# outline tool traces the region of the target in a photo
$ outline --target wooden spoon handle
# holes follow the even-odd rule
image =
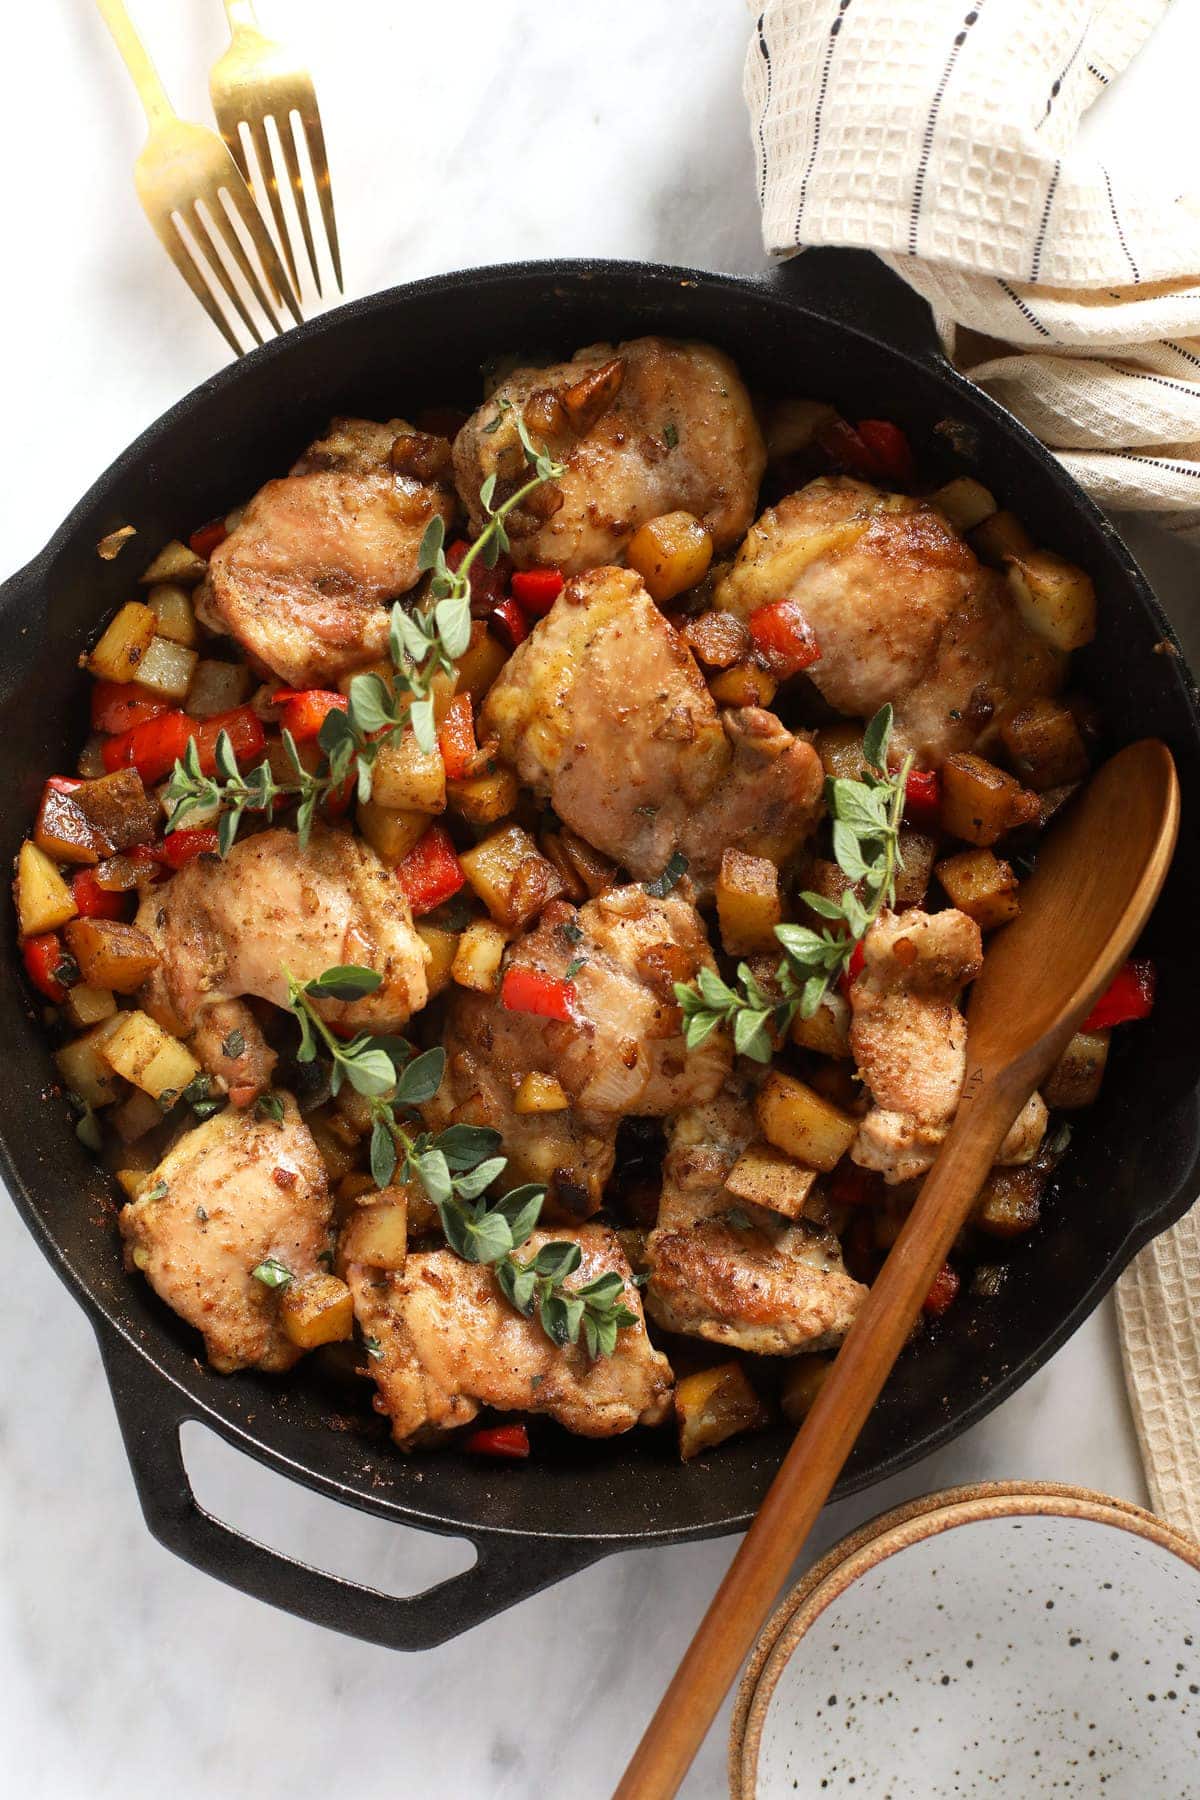
[[[869,1293],[811,1409],[616,1790],[614,1800],[667,1800],[674,1795],[803,1545],[901,1351],[933,1283],[984,1182],[1003,1138],[1033,1089],[1034,1080],[987,1081],[971,1078],[950,1131],[915,1205]]]

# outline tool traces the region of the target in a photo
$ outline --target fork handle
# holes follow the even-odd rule
[[[131,76],[152,128],[174,117],[174,111],[151,60],[135,29],[122,0],[97,0],[97,4]]]

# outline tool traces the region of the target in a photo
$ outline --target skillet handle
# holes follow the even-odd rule
[[[817,247],[771,265],[764,278],[767,287],[837,322],[867,334],[923,362],[948,367],[928,304],[873,253],[855,249]]]
[[[206,1574],[305,1620],[385,1648],[412,1651],[435,1647],[594,1562],[607,1553],[607,1545],[596,1540],[559,1542],[492,1535],[473,1540],[478,1558],[471,1568],[415,1596],[395,1597],[304,1564],[259,1543],[207,1513],[196,1500],[182,1456],[179,1427],[201,1413],[165,1381],[143,1355],[113,1330],[99,1329],[101,1353],[141,1507],[152,1535],[166,1548]]]

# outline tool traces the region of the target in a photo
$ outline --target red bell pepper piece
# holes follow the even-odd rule
[[[134,766],[145,783],[152,784],[167,777],[193,737],[196,741],[201,769],[208,776],[215,772],[215,746],[221,731],[227,731],[235,755],[240,763],[261,753],[267,742],[261,721],[250,707],[241,707],[199,723],[180,711],[168,712],[105,742],[101,754],[107,771]]]
[[[123,733],[142,723],[156,718],[171,710],[169,703],[155,698],[135,684],[99,680],[93,686],[91,696],[91,722],[93,730],[110,734]]]
[[[421,916],[450,898],[463,887],[466,877],[445,827],[432,824],[396,869],[396,876],[408,900],[414,916]]]
[[[453,780],[462,779],[470,774],[478,753],[475,733],[473,700],[468,692],[454,695],[448,707],[438,734],[438,740],[447,778]]]
[[[875,480],[880,474],[874,455],[858,431],[846,419],[836,418],[818,428],[815,434],[816,445],[837,468],[860,479]]]
[[[229,534],[224,519],[220,518],[212,521],[195,531],[188,539],[189,546],[196,555],[207,559]]]
[[[511,595],[502,599],[489,613],[489,621],[492,629],[511,652],[529,635],[529,621],[521,607]]]
[[[25,939],[21,948],[26,972],[31,983],[40,993],[53,1002],[60,1003],[66,999],[68,982],[62,978],[67,975],[72,980],[78,980],[78,972],[73,963],[66,955],[58,933],[53,931]]]
[[[1156,994],[1157,972],[1155,964],[1149,959],[1131,959],[1124,964],[1081,1026],[1081,1031],[1096,1031],[1147,1017],[1153,1009]]]
[[[465,1440],[464,1448],[470,1453],[510,1460],[523,1460],[529,1457],[530,1447],[527,1429],[523,1423],[478,1429]]]
[[[848,999],[851,987],[864,966],[865,960],[865,952],[864,941],[860,939],[854,946],[846,967],[838,978],[839,991]]]
[[[289,731],[297,744],[317,738],[328,714],[334,709],[345,711],[348,706],[348,697],[338,692],[314,689],[297,691],[283,688],[272,695],[272,701],[284,708],[280,721],[280,729]]]
[[[125,916],[125,892],[101,888],[93,868],[84,867],[77,870],[72,878],[72,890],[77,912],[83,918],[120,919]]]
[[[216,772],[215,752],[217,740],[223,731],[228,735],[235,758],[242,766],[262,754],[266,747],[266,735],[262,722],[250,706],[243,706],[213,717],[194,727],[200,766],[204,774],[210,775]]]
[[[54,776],[49,778],[46,783],[46,787],[60,793],[67,794],[73,793],[83,786],[83,779],[78,777],[71,778]]]
[[[749,630],[756,647],[764,656],[772,673],[785,678],[801,671],[819,660],[821,653],[816,639],[800,604],[795,599],[784,599],[759,608],[749,617]]]
[[[327,819],[337,821],[345,816],[355,798],[357,789],[357,776],[352,772],[339,787],[329,788],[322,803],[322,811]]]
[[[857,424],[858,436],[875,462],[877,477],[903,488],[911,487],[916,481],[916,465],[912,450],[905,433],[894,422],[878,419],[861,419]]]
[[[549,612],[564,585],[564,576],[558,568],[536,568],[515,572],[510,583],[510,593],[526,613],[538,617],[543,617]]]
[[[936,829],[940,820],[942,786],[940,772],[936,770],[912,770],[907,777],[905,799],[905,821],[919,829]]]
[[[159,852],[162,861],[173,870],[179,870],[200,855],[217,855],[219,851],[218,833],[214,827],[183,828],[167,834]]]
[[[576,1018],[577,991],[574,983],[524,965],[510,965],[505,972],[500,989],[501,1004],[505,1009],[528,1013],[571,1024]]]
[[[511,559],[501,554],[493,567],[488,567],[480,556],[473,560],[468,571],[472,615],[486,617],[495,606],[503,602],[512,568]],[[458,570],[471,546],[466,540],[457,539],[450,544],[445,552],[447,565],[454,571]]]
[[[959,1276],[949,1263],[944,1263],[935,1277],[930,1290],[923,1303],[923,1310],[928,1317],[939,1318],[944,1315],[957,1297],[961,1284]]]

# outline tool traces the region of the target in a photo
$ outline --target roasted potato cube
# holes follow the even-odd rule
[[[77,800],[78,790],[68,791],[48,782],[43,792],[34,830],[34,843],[51,861],[80,865],[95,864],[108,848],[87,818]]]
[[[250,693],[253,677],[247,665],[212,659],[201,659],[196,662],[187,692],[186,709],[191,716],[209,719],[244,704]]]
[[[858,723],[846,723],[822,727],[816,734],[814,744],[826,777],[861,780],[866,765],[863,748],[864,726]]]
[[[1003,710],[998,721],[999,734],[1018,778],[1028,787],[1039,793],[1084,779],[1089,771],[1089,756],[1072,712],[1063,703],[1047,698],[1037,698]]]
[[[1011,556],[1025,555],[1034,549],[1033,540],[1018,517],[1007,509],[993,512],[970,532],[970,541],[977,555],[983,560],[1000,566]]]
[[[165,1111],[200,1072],[200,1066],[186,1046],[166,1032],[143,1011],[131,1011],[116,1014],[115,1029],[103,1046],[104,1057],[115,1072],[157,1100]],[[112,1020],[95,1030],[105,1031]]]
[[[532,1072],[524,1077],[513,1100],[513,1110],[519,1115],[537,1114],[561,1111],[569,1107],[570,1101],[560,1082],[553,1076],[537,1072]]]
[[[681,1460],[687,1460],[741,1432],[765,1427],[772,1419],[769,1410],[751,1385],[741,1364],[735,1360],[689,1374],[676,1385],[674,1397]]]
[[[450,985],[460,942],[460,935],[437,924],[422,919],[415,922],[415,929],[430,952],[430,959],[426,967],[426,976],[430,997],[437,995]]]
[[[800,1217],[817,1179],[816,1170],[805,1167],[769,1144],[755,1143],[742,1152],[726,1179],[726,1190],[737,1198],[763,1207],[792,1219]]]
[[[75,917],[77,910],[72,890],[49,857],[33,841],[25,840],[18,854],[15,887],[15,900],[21,937],[35,936],[56,929]]]
[[[373,796],[369,801],[358,803],[356,816],[359,829],[381,860],[390,866],[399,864],[429,828],[429,815],[425,812],[384,806]]]
[[[414,732],[408,730],[381,745],[373,767],[372,799],[382,806],[434,814],[442,812],[446,804],[445,764],[437,747],[427,753],[421,749]]]
[[[153,610],[140,602],[129,602],[121,608],[106,629],[87,660],[87,667],[96,677],[116,682],[128,682],[138,679],[140,665],[155,635],[156,619]]]
[[[104,855],[124,850],[154,837],[158,822],[158,811],[135,768],[125,768],[86,782],[71,796],[101,843]]]
[[[588,890],[577,873],[563,845],[561,832],[543,829],[538,836],[538,848],[554,865],[563,879],[563,897],[577,904],[583,902],[588,896]]]
[[[134,1168],[121,1168],[115,1171],[115,1178],[129,1201],[136,1201],[150,1184],[152,1178],[151,1171]],[[139,1252],[135,1249],[134,1254],[135,1266],[142,1266],[137,1261]]]
[[[497,823],[513,811],[518,798],[518,784],[512,772],[502,766],[446,783],[447,804],[461,817],[471,824],[482,825]]]
[[[139,578],[141,584],[149,586],[161,583],[180,583],[193,587],[207,572],[207,562],[179,540],[172,540],[164,546]]]
[[[200,634],[191,597],[183,587],[173,582],[162,582],[152,586],[145,600],[156,616],[156,636],[188,649],[194,649],[199,641]],[[139,682],[145,682],[144,672],[139,672]]]
[[[933,870],[937,849],[935,840],[909,826],[902,825],[899,834],[899,848],[902,866],[896,871],[894,910],[903,910],[923,903]]]
[[[531,921],[549,901],[562,893],[565,885],[561,874],[548,859],[541,855],[529,834],[515,824],[494,833],[472,849],[462,853],[459,860],[469,882],[494,919],[504,927],[519,927]]]
[[[766,425],[766,441],[768,456],[772,460],[782,457],[795,455],[811,447],[818,430],[838,418],[836,409],[828,403],[801,399],[784,399],[771,406]]]
[[[1084,571],[1050,551],[1032,550],[1009,559],[1008,582],[1019,611],[1028,626],[1063,651],[1068,652],[1081,648],[1094,639],[1097,619],[1097,599],[1093,581]]]
[[[712,676],[708,684],[713,699],[720,706],[735,708],[753,706],[768,707],[777,692],[778,683],[775,677],[752,661],[740,661]]]
[[[849,1039],[850,1010],[846,1001],[837,992],[827,992],[814,1014],[806,1020],[797,1013],[791,1028],[792,1041],[800,1047],[837,1060],[848,1059],[852,1054]]]
[[[324,1165],[329,1182],[333,1187],[354,1169],[358,1160],[360,1146],[358,1136],[344,1116],[327,1103],[307,1115],[305,1120]]]
[[[484,993],[496,993],[500,983],[500,964],[509,941],[509,933],[490,919],[476,921],[467,927],[459,939],[452,967],[453,980],[465,988]]]
[[[112,1016],[116,1011],[116,1002],[113,992],[108,989],[90,986],[79,983],[70,988],[64,1006],[68,1021],[80,1029],[94,1025]]]
[[[287,1338],[300,1349],[311,1350],[324,1344],[352,1338],[354,1317],[352,1293],[346,1284],[330,1274],[316,1273],[291,1284],[284,1290],[279,1302],[280,1323]]]
[[[490,632],[483,620],[475,620],[472,624],[470,641],[467,649],[457,662],[458,691],[470,694],[477,709],[508,659],[508,652]]]
[[[1007,862],[998,859],[990,849],[966,850],[937,864],[937,875],[952,904],[976,922],[982,930],[991,930],[1016,917],[1020,909],[1017,878]]]
[[[778,869],[769,859],[749,855],[735,849],[726,849],[723,854],[716,889],[716,899],[722,942],[727,954],[740,956],[773,949],[776,945],[775,928],[783,919]]]
[[[571,830],[564,828],[559,835],[564,853],[572,869],[591,897],[595,898],[613,886],[616,878],[616,867],[612,861]]]
[[[339,1243],[339,1261],[342,1267],[349,1263],[358,1263],[389,1270],[401,1270],[404,1266],[407,1254],[407,1198],[403,1187],[394,1187],[383,1191],[373,1204],[356,1207],[342,1228]]]
[[[756,1098],[755,1111],[759,1127],[768,1142],[805,1165],[822,1172],[832,1170],[857,1136],[858,1121],[825,1099],[804,1083],[777,1070],[771,1072]]]
[[[120,1082],[108,1059],[108,1044],[126,1015],[117,1014],[101,1022],[56,1051],[54,1061],[64,1088],[90,1108],[107,1107],[118,1099],[121,1089]]]
[[[129,1146],[140,1141],[162,1124],[164,1116],[163,1110],[158,1101],[143,1091],[135,1088],[131,1090],[121,1102],[113,1108],[109,1118],[122,1144]]]
[[[1098,1097],[1104,1075],[1111,1036],[1110,1030],[1079,1031],[1071,1039],[1058,1063],[1041,1085],[1042,1097],[1050,1108],[1060,1110],[1076,1110],[1092,1106]]]
[[[984,485],[969,477],[959,477],[948,482],[931,496],[932,503],[941,511],[955,530],[965,533],[977,527],[998,512],[994,496]]]
[[[121,921],[98,918],[78,918],[66,925],[64,934],[67,945],[78,964],[83,981],[90,987],[109,989],[118,994],[132,994],[140,987],[157,964],[158,953],[151,939],[136,926]]]
[[[745,624],[734,613],[707,611],[688,621],[683,630],[683,636],[699,662],[709,669],[723,670],[746,658],[751,648],[750,634]]]
[[[972,1221],[981,1230],[996,1237],[1009,1238],[1024,1234],[1037,1224],[1040,1216],[1040,1201],[1045,1179],[1045,1172],[1032,1165],[1017,1167],[995,1167],[990,1173],[973,1210]]]
[[[155,635],[144,654],[137,673],[137,684],[160,698],[182,703],[188,694],[194,671],[199,659],[196,651],[161,635]]]
[[[626,562],[641,578],[652,599],[659,605],[699,583],[707,572],[712,559],[713,547],[709,533],[694,515],[686,511],[675,511],[650,520],[636,532],[626,547]]]
[[[796,1357],[791,1362],[785,1375],[780,1393],[780,1406],[786,1420],[795,1427],[801,1425],[811,1409],[832,1366],[833,1357],[810,1353]]]
[[[1040,810],[1036,796],[1023,788],[1016,779],[985,760],[969,753],[957,752],[946,758],[942,770],[941,823],[948,834],[978,846],[990,846],[1011,829],[1039,820]]]

